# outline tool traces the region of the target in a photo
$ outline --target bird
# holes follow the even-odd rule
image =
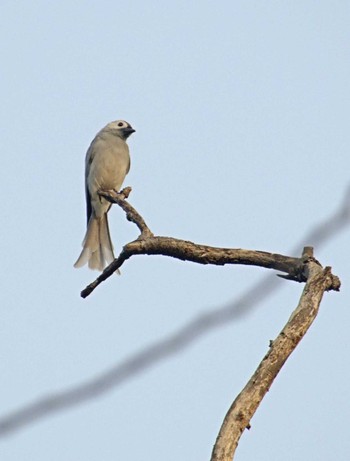
[[[109,123],[99,131],[91,143],[87,151],[85,161],[85,186],[87,221],[87,230],[82,244],[83,248],[73,267],[80,268],[87,263],[90,269],[102,271],[110,263],[114,260],[113,246],[110,235],[107,214],[112,204],[104,198],[99,195],[100,191],[120,190],[123,182],[130,168],[130,161],[129,148],[125,140],[136,130],[125,120],[117,120]]]

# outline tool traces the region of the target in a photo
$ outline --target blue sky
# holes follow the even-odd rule
[[[73,269],[86,228],[83,175],[85,151],[97,131],[111,120],[126,119],[137,131],[129,140],[132,162],[125,184],[134,187],[129,201],[139,210],[154,233],[217,246],[254,249],[286,254],[318,223],[323,221],[339,207],[349,183],[349,72],[349,7],[346,2],[308,1],[280,2],[237,1],[199,2],[90,2],[3,1],[1,13],[2,223],[1,358],[1,416],[38,399],[94,377],[155,341],[168,336],[201,313],[228,305],[266,274],[266,270],[248,267],[205,267],[159,257],[135,257],[122,268],[122,277],[109,279],[84,301],[78,293],[98,275],[86,269]],[[0,441],[1,460],[68,460],[210,459],[211,449],[225,414],[297,304],[303,286],[280,280],[281,289],[247,316],[210,333],[179,354],[154,366],[101,398],[37,422]],[[349,229],[315,250],[316,257],[343,280],[341,293],[326,293],[317,320],[278,377],[251,422],[252,429],[243,435],[236,456],[239,460],[283,458],[287,460],[349,460],[350,452],[348,429],[350,392],[348,387],[349,313]],[[138,234],[116,206],[110,212],[111,231],[116,251]]]

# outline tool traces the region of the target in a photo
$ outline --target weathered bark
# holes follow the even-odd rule
[[[260,251],[212,247],[170,237],[154,236],[142,217],[126,200],[132,189],[128,188],[120,193],[114,192],[100,194],[113,203],[117,203],[126,213],[127,219],[135,223],[141,232],[138,239],[125,245],[121,253],[104,271],[98,278],[81,292],[81,296],[85,298],[102,282],[112,275],[126,260],[135,255],[161,255],[173,257],[181,260],[204,264],[222,265],[229,264],[240,264],[257,266],[274,269],[286,273],[278,276],[286,279],[306,283],[299,303],[286,325],[276,339],[270,344],[270,349],[245,387],[232,404],[224,420],[213,449],[211,461],[228,461],[232,460],[240,438],[244,430],[250,427],[250,420],[285,362],[301,340],[316,317],[323,294],[327,290],[339,290],[340,282],[338,278],[332,274],[329,267],[323,269],[319,262],[313,257],[313,247],[305,247],[302,256],[298,258]]]
[[[270,345],[270,349],[263,359],[255,372],[244,388],[234,401],[226,415],[213,449],[211,461],[228,461],[232,460],[240,438],[244,430],[250,427],[250,420],[284,364],[305,334],[316,317],[323,294],[328,290],[339,290],[340,282],[338,278],[332,275],[329,267],[323,268],[309,256],[310,260],[305,267],[307,281],[298,305],[278,337]]]
[[[162,255],[171,257],[185,261],[189,261],[201,264],[223,265],[228,264],[238,264],[258,266],[276,270],[286,273],[284,277],[292,280],[301,282],[306,280],[303,274],[303,269],[305,262],[305,258],[298,258],[267,252],[241,249],[221,248],[213,247],[194,243],[189,241],[160,236],[154,236],[140,215],[125,199],[129,194],[131,189],[127,188],[120,192],[100,193],[110,201],[119,205],[126,213],[127,219],[135,223],[141,232],[138,239],[125,245],[121,253],[102,273],[95,281],[90,284],[81,292],[81,297],[86,298],[101,283],[113,274],[116,270],[120,268],[124,262],[133,256],[138,255]]]

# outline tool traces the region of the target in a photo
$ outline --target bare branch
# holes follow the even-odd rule
[[[0,438],[9,435],[39,420],[62,411],[90,401],[112,390],[163,360],[182,351],[213,330],[222,326],[227,326],[229,322],[237,321],[248,315],[282,286],[278,278],[268,275],[263,277],[249,288],[237,299],[220,308],[214,308],[200,315],[171,335],[152,344],[131,356],[127,357],[122,363],[114,365],[103,373],[77,385],[41,398],[0,418]],[[311,241],[319,248],[333,238],[350,223],[350,187],[339,209],[322,223],[316,224],[309,234],[301,239],[290,253],[297,253],[297,249]]]
[[[308,274],[306,283],[298,306],[277,338],[270,345],[270,349],[247,384],[234,401],[226,415],[213,449],[211,461],[228,461],[232,460],[240,438],[245,429],[250,427],[250,421],[283,365],[306,333],[317,315],[324,291],[332,289],[338,291],[340,287],[340,282],[338,278],[332,275],[329,266],[324,269],[310,257],[306,267]]]
[[[136,224],[139,229],[141,233],[139,239],[144,238],[152,237],[153,235],[152,233],[141,216],[126,200],[131,192],[131,187],[126,187],[120,192],[115,191],[103,192],[102,191],[98,194],[104,197],[112,203],[118,204],[125,212],[128,220]]]
[[[112,275],[124,262],[132,256],[139,255],[162,255],[171,257],[186,261],[190,261],[202,264],[212,264],[217,265],[234,264],[238,264],[258,266],[288,272],[288,279],[299,281],[305,281],[302,275],[302,270],[303,262],[300,258],[296,258],[260,251],[256,251],[240,249],[219,248],[196,244],[188,241],[168,237],[150,236],[145,239],[139,239],[133,242],[126,244],[120,254],[102,273],[95,281],[90,284],[81,292],[81,296],[85,298],[102,282]]]
[[[154,236],[139,213],[125,200],[126,194],[124,189],[121,193],[113,192],[101,192],[99,193],[112,203],[118,204],[126,213],[127,219],[135,223],[141,232],[138,239],[125,245],[121,253],[102,273],[95,281],[90,284],[81,292],[81,296],[85,298],[90,295],[97,286],[108,278],[119,269],[124,262],[134,255],[163,255],[179,259],[185,261],[189,261],[201,264],[211,264],[215,265],[236,264],[250,265],[273,269],[287,273],[286,279],[302,282],[306,280],[303,276],[303,266],[304,262],[302,259],[261,251],[257,251],[241,249],[220,248],[197,244],[192,242],[168,237]]]

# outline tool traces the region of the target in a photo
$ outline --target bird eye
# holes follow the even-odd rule
[[[123,122],[119,122],[118,125],[120,127],[124,126],[123,125]]]

